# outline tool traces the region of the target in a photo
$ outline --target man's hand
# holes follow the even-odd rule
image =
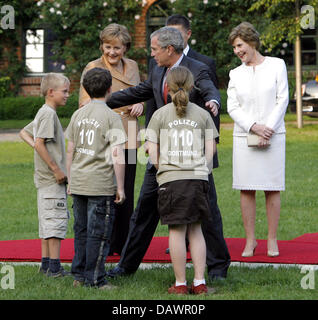
[[[218,106],[216,102],[211,100],[207,102],[206,102],[205,106],[210,109],[210,110],[214,116],[217,116],[218,112]]]
[[[142,103],[138,103],[133,105],[132,105],[128,107],[128,110],[131,110],[130,115],[133,117],[138,117],[142,115],[143,113],[143,111],[144,107]]]

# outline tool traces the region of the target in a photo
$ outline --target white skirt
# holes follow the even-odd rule
[[[268,148],[247,147],[247,136],[233,136],[233,189],[244,190],[285,191],[285,134],[274,134],[271,139],[271,144]]]

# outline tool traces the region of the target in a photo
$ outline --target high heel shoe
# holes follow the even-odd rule
[[[249,250],[244,250],[241,255],[243,257],[250,257],[254,256],[255,250],[257,246],[257,241],[256,244],[254,246],[253,250],[247,251]]]
[[[268,257],[275,257],[279,256],[279,252],[278,248],[277,241],[273,242],[272,240],[270,244],[273,245],[272,248],[274,247],[274,250],[268,249],[267,254]],[[269,246],[269,239],[268,241],[268,248]],[[273,244],[274,242],[274,246]]]
[[[279,256],[279,251],[274,251],[268,250],[267,255],[269,257],[275,257]]]

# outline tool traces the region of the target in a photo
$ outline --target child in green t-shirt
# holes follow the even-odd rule
[[[83,285],[103,289],[110,289],[114,288],[106,281],[105,261],[108,256],[115,212],[114,203],[120,204],[125,200],[124,185],[125,163],[123,148],[127,139],[120,116],[106,106],[106,99],[111,93],[112,76],[108,70],[100,68],[93,68],[86,73],[83,79],[83,86],[92,99],[89,103],[74,112],[65,134],[68,140],[67,157],[67,166],[69,185],[68,193],[72,194],[73,200],[74,222],[74,246],[75,252],[72,264],[72,273],[75,278],[73,286]]]
[[[61,74],[55,73],[49,73],[42,79],[41,86],[41,92],[45,99],[45,103],[38,111],[33,121],[20,131],[20,137],[34,149],[34,180],[37,191],[37,198],[39,225],[39,236],[41,239],[41,252],[42,260],[40,271],[50,276],[55,277],[63,276],[69,274],[60,266],[60,252],[61,240],[66,236],[69,214],[67,209],[66,190],[67,177],[66,172],[66,157],[64,133],[56,112],[57,107],[66,105],[69,94],[70,83],[68,78]]]

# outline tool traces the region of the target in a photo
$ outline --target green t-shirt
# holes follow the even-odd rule
[[[66,161],[65,142],[63,130],[55,110],[48,105],[44,104],[38,111],[34,120],[23,129],[35,139],[40,138],[45,139],[45,145],[52,159],[66,175]],[[34,155],[34,181],[36,188],[48,186],[57,182],[52,171],[35,150]]]
[[[160,145],[159,168],[157,174],[157,180],[159,185],[172,181],[183,179],[193,179],[208,180],[209,171],[206,163],[205,152],[205,141],[212,140],[218,137],[218,132],[209,113],[205,110],[193,103],[189,102],[185,116],[181,118],[177,116],[174,104],[170,103],[157,110],[153,115],[148,125],[146,132],[146,140],[156,143]]]
[[[127,142],[127,138],[119,115],[112,111],[104,102],[97,100],[93,100],[75,112],[72,117],[65,134],[66,138],[74,143],[74,150],[70,175],[70,190],[72,194],[96,196],[107,195],[114,195],[116,192],[116,184],[110,147]]]

